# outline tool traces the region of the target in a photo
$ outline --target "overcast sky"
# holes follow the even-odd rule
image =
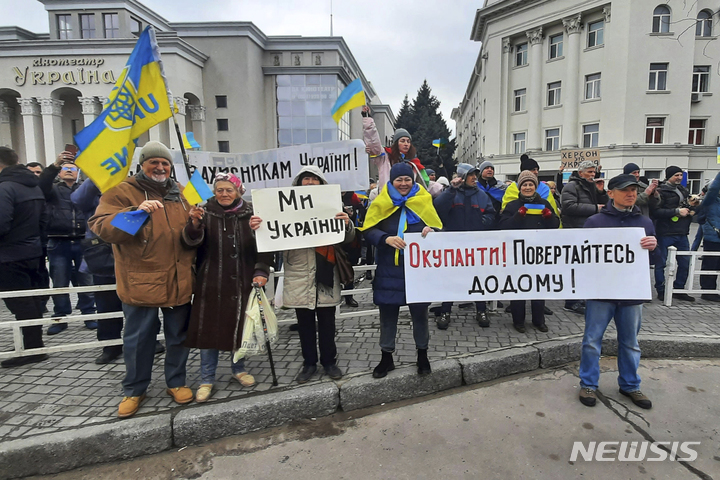
[[[333,0],[333,34],[344,38],[368,80],[372,82],[383,103],[390,104],[396,115],[405,94],[414,97],[423,80],[427,79],[434,93],[440,101],[443,115],[450,129],[454,131],[455,125],[450,118],[451,111],[462,99],[481,44],[468,40],[476,11],[482,4],[481,0],[368,0]],[[330,0],[202,0],[139,0],[144,4],[171,22],[194,21],[251,21],[267,35],[326,36],[330,34]],[[16,25],[37,33],[48,32],[48,18],[43,5],[35,0],[0,0],[0,11],[4,12],[0,25]]]

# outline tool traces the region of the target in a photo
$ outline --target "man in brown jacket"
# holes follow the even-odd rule
[[[159,308],[163,314],[164,333],[167,346],[164,371],[168,394],[179,404],[189,403],[194,398],[191,389],[186,386],[186,362],[190,350],[182,345],[187,333],[193,284],[193,266],[196,251],[181,242],[181,233],[188,220],[190,206],[180,191],[178,183],[169,178],[172,165],[171,153],[164,144],[152,141],[145,145],[140,154],[141,173],[127,179],[104,194],[94,215],[89,221],[90,229],[105,241],[113,244],[118,295],[122,303],[125,320],[123,343],[126,374],[123,383],[124,397],[119,406],[118,414],[122,419],[136,414],[150,384],[155,348],[155,338],[159,325]],[[143,209],[150,216],[134,236],[110,224],[117,214]]]

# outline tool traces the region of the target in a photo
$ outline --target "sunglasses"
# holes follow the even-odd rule
[[[74,166],[63,166],[61,169],[61,170],[66,171],[73,171],[73,172],[78,170],[78,168]]]

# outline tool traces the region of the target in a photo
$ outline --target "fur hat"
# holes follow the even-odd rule
[[[139,163],[142,164],[147,160],[151,158],[163,158],[167,160],[172,163],[172,155],[169,149],[163,144],[157,141],[148,141],[143,147],[140,153]]]
[[[520,167],[522,173],[522,171],[537,169],[539,170],[539,165],[534,159],[530,158],[529,158],[527,154],[523,154],[521,157],[521,163]]]
[[[538,185],[538,180],[536,175],[532,172],[528,170],[523,170],[520,174],[517,181],[518,189],[521,185],[527,181],[532,181],[537,189]]]
[[[670,166],[665,169],[666,179],[668,179],[678,173],[682,173],[683,171],[680,167],[674,166]]]

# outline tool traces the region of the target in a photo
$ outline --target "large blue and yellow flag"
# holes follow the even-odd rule
[[[172,112],[159,51],[152,27],[148,26],[141,35],[125,67],[119,77],[102,112],[94,121],[75,136],[75,142],[80,151],[75,163],[90,177],[101,191],[105,192],[127,177],[138,138],[152,127],[172,116]]]
[[[354,108],[362,106],[366,104],[366,99],[361,80],[357,78],[348,85],[340,94],[331,111],[332,118],[338,123],[344,114]]]

